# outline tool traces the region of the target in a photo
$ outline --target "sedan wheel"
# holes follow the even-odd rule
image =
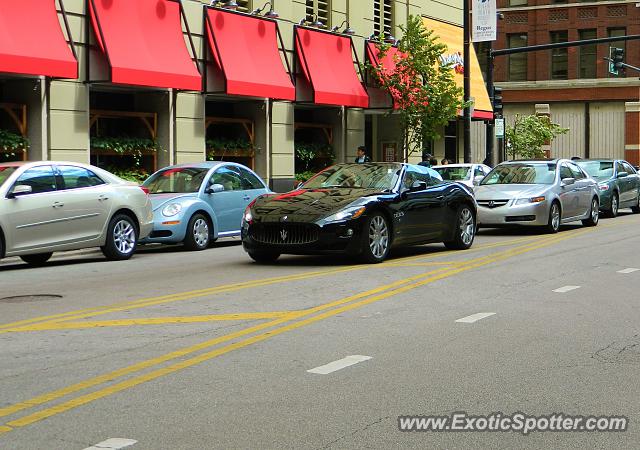
[[[445,246],[450,249],[457,250],[462,250],[470,248],[474,240],[476,231],[476,225],[474,216],[471,210],[468,206],[464,205],[458,209],[455,227],[455,234],[453,240],[444,242]]]
[[[637,193],[636,202],[634,206],[631,207],[632,212],[636,214],[640,213],[640,191],[638,192]]]
[[[582,221],[583,225],[588,226],[597,226],[599,219],[599,203],[598,199],[594,197],[592,200],[590,214],[589,218]]]
[[[107,240],[105,246],[101,248],[104,255],[111,260],[125,260],[130,258],[136,250],[138,236],[138,232],[136,226],[133,221],[128,215],[123,214],[119,214],[112,218],[108,228]]]
[[[612,197],[611,204],[611,208],[609,212],[609,216],[613,218],[617,217],[619,209],[619,201],[618,196],[615,192]]]
[[[206,249],[209,245],[210,241],[210,232],[209,223],[206,217],[201,214],[196,214],[191,217],[187,226],[187,233],[184,242],[185,247],[190,250],[198,251]]]
[[[364,262],[371,263],[378,263],[383,261],[387,256],[389,252],[390,236],[390,230],[386,219],[381,213],[375,213],[366,221],[363,230],[362,258]]]
[[[548,223],[546,228],[548,232],[552,233],[556,233],[559,231],[561,220],[561,210],[559,205],[557,202],[553,202],[550,209]]]

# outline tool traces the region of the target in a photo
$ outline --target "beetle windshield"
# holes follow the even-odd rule
[[[355,188],[370,189],[389,190],[393,189],[396,184],[402,168],[402,164],[386,163],[366,163],[362,164],[340,164],[330,167],[319,173],[304,183],[303,188],[308,189],[339,188]]]
[[[556,171],[556,163],[509,163],[496,166],[481,182],[481,185],[508,184],[553,184],[555,179]]]
[[[184,167],[173,167],[157,172],[144,182],[143,186],[149,189],[149,194],[176,193],[193,193],[198,192],[209,169],[204,168]]]
[[[0,186],[2,186],[7,179],[14,173],[17,168],[17,166],[2,166],[4,167],[0,167]]]

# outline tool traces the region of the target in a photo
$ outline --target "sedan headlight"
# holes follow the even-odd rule
[[[176,215],[180,213],[182,209],[181,205],[177,203],[171,203],[163,208],[162,212],[163,216],[167,217],[171,217]]]
[[[525,198],[521,198],[516,200],[515,205],[529,204],[532,203],[540,203],[545,201],[547,199],[543,196],[536,196],[538,197]]]
[[[324,220],[328,222],[333,222],[354,219],[356,219],[362,215],[365,211],[367,207],[362,206],[358,207],[350,207],[329,216]]]

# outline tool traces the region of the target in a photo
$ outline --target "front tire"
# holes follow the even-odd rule
[[[631,207],[631,211],[635,214],[636,214],[640,213],[640,190],[637,194],[636,204],[635,205]],[[1,256],[1,252],[0,254]]]
[[[35,267],[42,266],[51,258],[53,252],[48,252],[46,253],[34,254],[19,256],[23,261],[28,264]]]
[[[273,263],[280,257],[280,253],[265,251],[251,251],[247,254],[256,262],[262,264],[266,264]]]
[[[618,216],[619,208],[619,198],[617,193],[613,193],[611,201],[611,207],[607,212],[609,217],[614,218]]]
[[[598,199],[594,197],[591,203],[591,208],[589,218],[582,220],[583,225],[592,227],[597,225],[599,220],[599,203]]]
[[[106,245],[100,248],[108,260],[127,260],[133,255],[137,247],[138,235],[137,227],[131,217],[125,214],[117,214],[111,220],[108,227]]]
[[[561,209],[559,203],[555,200],[551,205],[549,213],[548,223],[546,227],[546,231],[553,234],[558,232],[560,227],[561,219]]]
[[[390,248],[390,230],[387,219],[380,213],[375,212],[364,221],[362,235],[361,252],[360,259],[366,263],[380,263],[388,256]]]
[[[450,241],[445,241],[444,244],[448,249],[455,250],[465,250],[471,247],[473,243],[477,229],[474,215],[470,207],[466,205],[462,205],[458,210],[456,215],[454,239]]]
[[[201,214],[194,214],[188,222],[184,245],[188,250],[195,251],[201,251],[207,249],[210,243],[210,231],[209,222],[205,216]]]

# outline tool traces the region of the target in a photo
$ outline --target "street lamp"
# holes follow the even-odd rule
[[[349,22],[345,20],[339,25],[332,27],[331,32],[338,32],[338,31],[342,26],[346,24],[346,28],[339,33],[343,34],[348,35],[350,36],[355,35],[355,30],[354,30],[350,27]]]
[[[234,0],[229,0],[231,1],[227,1],[223,6],[224,9],[235,10],[237,10],[239,6],[237,2]]]
[[[257,8],[253,10],[251,14],[253,15],[257,15],[261,13],[266,9],[267,5],[269,5],[270,9],[264,15],[264,17],[268,18],[275,19],[279,17],[278,13],[274,11],[272,2],[268,1],[261,8]]]

